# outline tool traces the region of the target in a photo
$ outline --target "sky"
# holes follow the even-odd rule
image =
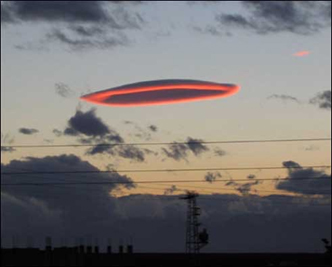
[[[207,226],[211,235],[211,244],[204,250],[210,252],[315,252],[324,250],[320,238],[331,237],[331,173],[330,168],[313,168],[332,165],[330,140],[287,142],[206,144],[212,141],[307,139],[331,139],[331,1],[325,1],[177,1],[154,2],[150,1],[96,1],[92,2],[70,1],[1,1],[1,172],[44,171],[114,171],[106,174],[1,175],[1,183],[107,181],[126,182],[126,185],[65,185],[41,187],[25,186],[1,186],[1,234],[4,244],[11,245],[13,234],[25,238],[29,233],[41,242],[46,235],[65,236],[73,240],[78,236],[105,236],[105,230],[114,235],[114,244],[132,236],[139,251],[184,251],[185,203],[177,198],[188,190],[195,190],[201,194],[202,220]],[[81,95],[133,83],[166,79],[187,79],[240,85],[238,94],[225,98],[187,103],[141,107],[118,107],[100,106],[80,100]],[[204,171],[180,172],[127,172],[122,170],[146,170],[151,169],[204,169]],[[52,147],[52,145],[89,145],[78,147]],[[12,147],[22,145],[47,146],[26,148]],[[146,143],[143,147],[120,144]],[[286,177],[285,181],[265,180]],[[152,184],[139,184],[143,181],[160,182]],[[294,181],[299,178],[309,178],[313,180]],[[100,147],[100,143],[117,144]],[[289,225],[300,225],[295,231]],[[153,146],[147,143],[167,143]],[[233,168],[253,168],[240,171]],[[234,170],[208,170],[217,168]]]

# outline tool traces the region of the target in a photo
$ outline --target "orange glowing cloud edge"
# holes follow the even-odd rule
[[[111,89],[85,95],[80,97],[80,99],[89,102],[96,104],[105,106],[126,107],[140,106],[163,105],[177,103],[181,103],[204,100],[216,99],[221,98],[228,97],[237,93],[240,89],[240,85],[228,84],[218,84],[210,83],[206,82],[205,84],[192,84],[188,83],[168,85],[149,86],[135,87],[135,88],[128,86],[128,88],[121,88],[121,90]],[[125,95],[129,95],[133,93],[152,92],[160,91],[165,90],[179,90],[177,89],[190,90],[197,90],[216,91],[220,91],[220,95],[215,95],[197,96],[189,97],[178,99],[172,99],[153,101],[146,101],[145,102],[143,98],[139,103],[109,103],[103,102],[107,99],[113,96]]]

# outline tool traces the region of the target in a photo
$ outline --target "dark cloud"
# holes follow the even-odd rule
[[[313,168],[302,168],[300,164],[292,161],[283,162],[283,166],[288,169],[288,175],[287,180],[279,182],[276,187],[277,189],[284,190],[291,192],[298,193],[306,195],[331,195],[331,176],[322,171],[311,169]],[[306,178],[310,178],[307,180],[302,180]]]
[[[287,169],[292,171],[297,170],[302,168],[301,165],[296,162],[292,161],[285,161],[284,163],[283,161],[283,166],[287,168]]]
[[[46,35],[47,41],[56,41],[69,47],[73,51],[79,51],[96,48],[97,49],[106,49],[115,47],[120,46],[127,46],[130,42],[128,38],[124,34],[119,34],[112,36],[102,35],[98,35],[97,38],[90,38],[93,36],[82,36],[82,33],[78,36],[73,35],[72,33],[68,33],[64,31],[58,29],[54,29]]]
[[[1,152],[8,153],[10,153],[16,151],[15,149],[11,147],[1,146]]]
[[[171,195],[175,193],[177,190],[178,192],[178,188],[174,185],[173,184],[170,188],[166,188],[164,192],[164,195]]]
[[[96,116],[96,110],[94,109],[88,110],[90,111],[85,112],[78,110],[77,110],[75,115],[69,119],[68,123],[69,127],[66,129],[70,129],[81,134],[83,134],[87,136],[101,136],[101,137],[105,136],[110,133],[110,129],[109,128],[100,118]]]
[[[283,101],[290,101],[298,103],[300,103],[300,102],[297,98],[292,96],[286,95],[280,94],[282,95],[276,94],[274,94],[270,96],[266,99],[279,99]]]
[[[210,183],[213,183],[217,178],[221,178],[222,176],[219,172],[211,173],[213,172],[209,172],[205,175],[204,179],[206,179],[204,180]]]
[[[184,143],[179,143],[175,142],[169,145],[168,149],[162,148],[163,153],[169,158],[171,158],[177,161],[183,160],[187,160],[188,154],[188,152],[192,152],[195,156],[198,156],[203,153],[209,151],[209,148],[203,144],[204,141],[200,139],[194,139],[190,137],[188,137],[186,142]]]
[[[19,132],[26,135],[32,135],[39,132],[37,129],[29,128],[21,128],[20,127]]]
[[[71,24],[70,28],[80,34],[87,36],[93,35],[98,31],[97,27],[91,27],[91,25],[107,26],[110,29],[116,30],[131,29],[140,29],[141,26],[145,21],[138,12],[133,12],[128,9],[129,5],[133,5],[134,2],[130,1],[122,2],[111,1],[107,2],[103,1],[23,1],[9,1],[11,2],[2,4],[1,13],[1,21],[6,23],[15,22],[48,22],[52,23],[57,22]]]
[[[1,165],[2,172],[16,172],[25,171],[40,172],[47,171],[51,172],[66,171],[99,171],[99,169],[75,155],[68,155],[64,154],[57,156],[47,156],[42,158],[28,157],[23,160],[12,160],[10,163]],[[77,182],[89,183],[90,182],[126,182],[129,189],[135,186],[130,178],[114,172],[115,173],[94,173],[86,175],[87,174],[64,174],[58,175],[56,174],[47,176],[35,174],[22,176],[18,174],[14,175],[1,175],[1,183],[19,183],[23,181],[26,183],[32,183]],[[2,190],[2,192],[13,193],[29,198],[34,197],[39,198],[37,197],[41,194],[40,189],[33,187],[29,189],[19,187],[14,189],[11,187]],[[46,194],[43,199],[53,206],[62,205],[66,203],[65,198],[74,200],[76,195],[80,193],[78,192],[72,196],[69,194],[61,194],[61,201],[47,196]],[[107,194],[120,185],[116,184],[110,184],[108,185],[101,185],[99,188],[100,193]],[[64,193],[74,192],[75,190],[79,190],[80,186],[69,187],[62,188]],[[44,192],[51,192],[52,190],[60,192],[62,187],[58,188],[55,186],[44,187]],[[82,185],[83,188],[89,188],[89,186]]]
[[[108,15],[104,7],[104,1],[30,1],[11,1],[1,5],[1,21],[8,22],[8,16],[3,18],[2,14],[11,14],[10,22],[14,20],[18,22],[25,21],[36,21],[59,22],[83,22],[87,23],[96,22],[106,22],[108,19]]]
[[[74,116],[68,120],[68,127],[64,130],[64,134],[66,135],[79,137],[77,142],[84,144],[91,144],[93,147],[86,149],[86,155],[92,156],[100,154],[123,158],[138,162],[142,162],[145,161],[145,154],[151,153],[151,151],[138,148],[132,145],[118,145],[124,143],[124,139],[114,130],[109,128],[96,114],[95,110],[93,108],[92,110],[85,112],[78,110]],[[110,142],[112,144],[104,144]],[[126,122],[128,123],[133,124],[130,122]]]
[[[58,137],[62,136],[63,132],[57,129],[53,129],[53,131],[52,132]]]
[[[143,148],[145,149],[141,149],[143,150],[145,154],[151,154],[155,156],[158,156],[160,154],[157,152],[149,149]]]
[[[44,247],[45,236],[51,236],[55,238],[66,236],[70,241],[79,236],[90,236],[98,238],[104,251],[105,238],[111,237],[116,246],[118,240],[134,237],[135,251],[144,252],[183,252],[186,215],[187,206],[185,201],[181,200],[176,196],[133,195],[119,198],[114,198],[99,186],[84,188],[77,186],[59,188],[25,188],[28,192],[17,191],[13,190],[9,192],[5,187],[1,187],[1,234],[3,247],[11,246],[11,237],[15,235],[25,237],[27,233],[35,238],[37,246]],[[254,196],[218,195],[203,195],[198,198],[198,204],[202,211],[200,222],[207,227],[211,237],[211,242],[203,251],[208,252],[245,252],[249,253],[260,252],[294,252],[325,252],[320,239],[331,235],[331,211],[330,206],[317,206],[321,203],[328,203],[329,199],[312,199],[277,195],[265,197]],[[26,195],[33,195],[29,199]]]
[[[158,127],[154,125],[151,125],[147,128],[153,132],[157,132],[158,131]]]
[[[62,97],[67,98],[73,95],[74,93],[67,84],[61,83],[56,83],[55,86],[55,92]]]
[[[83,37],[93,37],[97,35],[101,35],[106,34],[106,30],[103,28],[96,26],[91,26],[73,25],[75,26],[70,26],[71,31]]]
[[[215,156],[222,157],[226,155],[227,154],[226,151],[223,150],[219,148],[215,148],[214,151]]]
[[[91,156],[101,154],[107,155],[115,157],[119,157],[132,160],[133,161],[140,162],[144,162],[145,160],[145,154],[149,153],[149,152],[142,149],[140,149],[132,145],[119,145],[121,146],[113,145],[102,145],[98,144],[91,148],[90,148],[86,151],[86,155],[90,155]]]
[[[183,252],[187,203],[175,196],[132,195],[115,199],[113,195],[120,186],[113,184],[103,185],[62,185],[13,187],[1,186],[1,227],[2,247],[11,246],[12,235],[25,238],[27,234],[34,237],[36,247],[44,247],[45,236],[51,236],[55,239],[64,236],[71,242],[77,237],[88,236],[99,239],[103,251],[105,239],[109,237],[115,241],[133,236],[135,243],[135,250],[141,252]],[[299,197],[276,195],[264,197],[248,195],[246,196],[214,194],[216,195],[201,195],[198,199],[198,204],[202,211],[200,222],[207,227],[211,237],[211,243],[205,248],[205,252],[311,252],[324,251],[319,238],[331,236],[331,209],[329,204],[331,200],[328,196],[320,198]],[[96,167],[74,155],[62,155],[11,161],[9,164],[1,164],[2,172],[30,170],[41,171],[76,170],[99,171]],[[19,175],[1,176],[1,183],[36,182],[50,183],[55,182],[127,182],[130,189],[133,185],[129,177],[113,173],[98,174],[42,175]],[[173,186],[169,189],[174,193],[177,188]],[[287,166],[297,166],[292,164]]]
[[[226,15],[221,15],[215,18],[220,22],[225,23],[227,26],[234,27],[234,26],[246,29],[254,27],[253,23],[248,21],[246,18],[241,15],[235,14],[224,14]]]
[[[131,1],[118,2],[114,1],[16,1],[11,1],[2,5],[1,12],[1,21],[6,24],[29,23],[48,23],[54,28],[45,35],[43,39],[39,41],[43,49],[47,49],[50,43],[55,41],[68,47],[70,51],[75,52],[90,49],[108,49],[120,46],[128,46],[132,41],[122,32],[125,30],[139,30],[146,22],[141,15],[130,8],[130,6],[135,6],[135,3]],[[21,44],[14,47],[23,50],[37,50],[37,44]]]
[[[235,28],[252,31],[258,34],[266,34],[286,32],[303,35],[313,34],[320,31],[322,29],[331,26],[330,13],[326,11],[326,1],[246,1],[242,1],[242,6],[245,8],[249,15],[248,16],[240,14],[221,14],[216,16],[216,20],[220,23],[220,27],[227,30],[230,29]]]
[[[28,233],[37,238],[47,235],[60,236],[66,233],[71,233],[68,235],[79,236],[94,233],[101,235],[100,228],[104,228],[106,222],[112,224],[112,210],[116,209],[112,200],[111,193],[124,186],[128,189],[132,189],[135,185],[129,177],[115,173],[83,174],[39,175],[1,175],[1,183],[33,183],[76,182],[87,183],[124,182],[124,185],[115,184],[85,185],[60,185],[16,187],[9,187],[1,186],[1,232],[1,236],[4,233],[19,233],[20,235]],[[23,160],[16,160],[12,161],[8,164],[1,164],[1,172],[23,171],[27,170],[34,171],[100,171],[96,167],[74,155],[61,155],[59,156],[49,156],[41,158],[36,158],[30,157]]]
[[[252,187],[259,184],[260,183],[257,179],[256,181],[242,184],[237,186],[236,190],[240,192],[243,195],[247,195],[252,191]]]
[[[112,155],[116,154],[115,153],[113,150],[114,146],[112,145],[108,145],[98,144],[93,147],[88,149],[86,152],[87,155],[91,155],[102,154],[106,153]]]
[[[117,149],[117,153],[120,157],[133,160],[138,162],[142,162],[145,161],[145,155],[144,151],[134,146],[130,145],[125,145],[127,146],[118,146]]]
[[[187,141],[187,145],[189,149],[193,152],[195,156],[197,156],[205,152],[210,151],[208,150],[210,149],[201,142],[205,142],[204,141],[200,139],[194,139],[190,137],[188,137]]]
[[[183,144],[175,143],[168,146],[168,149],[162,148],[163,153],[169,158],[171,158],[177,161],[184,160],[186,160],[188,156],[188,148],[186,144]]]
[[[79,136],[80,133],[76,130],[74,128],[68,127],[63,131],[64,136],[65,135],[72,136]]]
[[[316,105],[317,105],[322,109],[331,110],[331,91],[325,91],[321,93],[320,93],[315,97],[310,100],[310,103]]]
[[[255,180],[256,176],[252,174],[250,174],[246,177],[252,181],[244,183],[239,183],[235,181],[231,178],[230,181],[225,184],[226,186],[230,186],[232,187],[244,196],[248,196],[252,191],[252,187],[261,183],[259,182],[261,181]]]
[[[82,144],[90,144],[95,146],[88,149],[86,152],[87,155],[93,155],[105,153],[107,152],[108,154],[115,155],[112,151],[113,147],[111,144],[107,145],[99,145],[110,142],[113,144],[117,144],[124,143],[124,139],[114,130],[107,126],[101,119],[102,118],[97,117],[95,109],[92,109],[86,112],[77,110],[75,115],[68,120],[68,125],[65,129],[63,133],[64,135],[78,137],[77,141]],[[61,135],[61,131],[55,130],[52,131],[57,135]]]

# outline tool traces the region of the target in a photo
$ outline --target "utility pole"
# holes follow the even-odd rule
[[[188,191],[186,196],[179,198],[187,201],[187,209],[186,232],[186,254],[199,254],[201,248],[207,245],[209,237],[205,228],[201,233],[199,230],[200,225],[198,218],[200,215],[200,209],[197,205],[197,197],[199,196],[196,192],[192,192]]]

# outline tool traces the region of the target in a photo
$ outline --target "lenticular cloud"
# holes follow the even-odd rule
[[[227,97],[236,94],[240,88],[238,85],[225,83],[218,83],[194,80],[186,80],[173,79],[169,80],[160,80],[140,82],[116,87],[82,96],[81,99],[95,104],[110,106],[122,106],[126,107],[131,106],[143,106],[167,104],[179,103]]]

